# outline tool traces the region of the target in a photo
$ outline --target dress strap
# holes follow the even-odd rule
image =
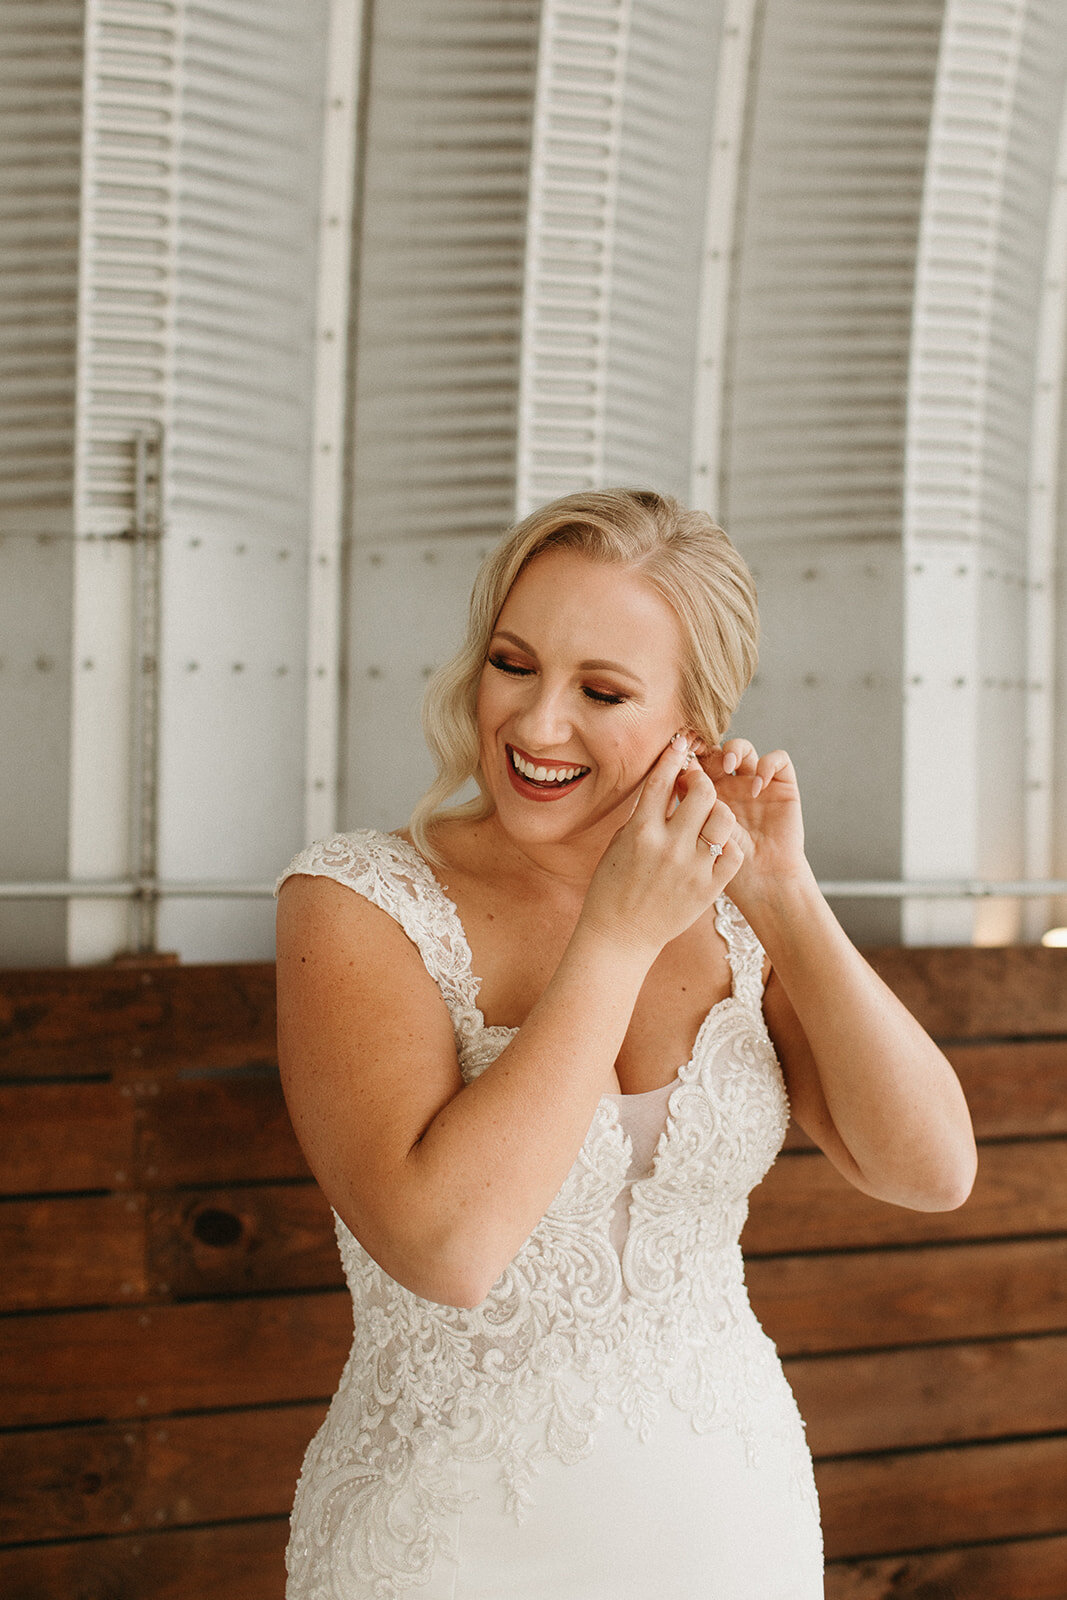
[[[351,888],[394,918],[417,948],[428,971],[442,992],[458,1034],[467,1035],[480,1018],[476,1007],[478,984],[472,973],[470,951],[455,907],[417,849],[409,841],[369,828],[315,842],[295,856],[275,884],[275,895],[290,875],[326,876]]]
[[[715,928],[725,943],[733,981],[733,994],[747,1006],[757,1011],[762,1009],[764,950],[753,930],[736,906],[727,896],[721,896],[715,903]]]

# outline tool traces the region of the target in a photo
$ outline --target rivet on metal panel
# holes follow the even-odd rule
[[[329,216],[327,219],[327,225],[332,228],[337,228],[340,224],[340,217],[334,214]]]
[[[158,1508],[154,1514],[154,1519],[156,1523],[164,1523],[167,1519],[167,1512],[165,1508]]]
[[[232,664],[232,670],[235,674],[239,674],[245,670],[245,664],[242,662],[236,662]]]
[[[367,676],[372,679],[380,679],[383,675],[382,669],[376,665],[372,665],[367,667]]]
[[[120,1284],[120,1294],[127,1297],[132,1296],[134,1289],[134,1285],[129,1282],[124,1282]]]
[[[279,677],[283,677],[287,675],[289,671],[289,666],[285,664],[281,664],[275,668],[275,675]]]
[[[156,1442],[161,1443],[168,1443],[169,1435],[168,1429],[161,1428],[156,1430],[155,1437]]]
[[[244,543],[238,543],[235,547],[235,552],[238,556],[247,553],[247,545]]]
[[[320,666],[316,668],[316,677],[320,678],[325,678],[327,675],[327,668],[324,666]]]
[[[953,687],[958,688],[965,687],[967,682],[966,678],[962,676],[959,676],[953,679]]]
[[[914,563],[912,567],[912,573],[920,574],[925,571],[925,567],[923,563]]]
[[[862,682],[864,686],[869,689],[877,687],[877,676],[873,673],[867,673],[863,675]]]
[[[201,548],[203,540],[199,537],[194,537],[189,540],[189,548],[194,549]]]
[[[116,1170],[113,1175],[115,1184],[124,1184],[127,1180],[127,1173],[123,1170]]]
[[[369,557],[369,565],[377,567],[383,564],[383,557],[381,553],[377,552],[372,552]]]
[[[42,672],[50,672],[55,666],[54,658],[45,655],[41,655],[36,658],[35,667]]]
[[[189,661],[186,665],[186,673],[194,673],[199,670],[199,663],[195,661]]]
[[[923,684],[924,680],[923,675],[915,674],[910,677],[909,681],[912,685],[919,686]]]
[[[331,99],[330,106],[331,110],[339,111],[343,110],[346,105],[345,97],[337,96]]]
[[[278,551],[278,560],[286,560],[290,558],[291,552],[289,548],[284,548]]]
[[[93,658],[85,658],[82,663],[83,670],[93,670],[95,666],[95,662]],[[0,667],[4,664],[0,661]]]
[[[325,553],[320,553],[317,558],[317,564],[321,567],[325,567],[329,565],[329,556]]]
[[[956,576],[966,576],[970,570],[966,564],[961,564],[956,569]]]
[[[434,563],[437,558],[436,552],[430,548],[422,552],[422,559],[428,563]]]
[[[330,453],[332,449],[332,445],[330,441],[322,441],[319,447],[322,454]]]
[[[817,685],[818,681],[817,675],[811,672],[804,674],[802,681],[806,687],[814,687]]]
[[[324,342],[332,342],[335,338],[335,331],[331,328],[324,328],[321,335]]]
[[[818,575],[818,570],[815,568],[807,568],[802,573],[802,577],[804,581],[813,581],[817,579]]]
[[[872,563],[867,563],[864,568],[864,575],[875,580],[881,576],[881,571],[879,567]]]
[[[424,679],[428,679],[432,676],[435,669],[433,665],[424,665],[421,670],[421,674]]]
[[[314,780],[313,787],[316,791],[323,791],[326,787],[325,779],[319,778]]]

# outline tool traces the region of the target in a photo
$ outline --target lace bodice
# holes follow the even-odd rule
[[[710,1009],[668,1099],[666,1121],[645,1175],[634,1177],[619,1095],[602,1098],[570,1172],[547,1212],[482,1303],[471,1310],[436,1304],[413,1294],[380,1269],[338,1217],[335,1227],[355,1313],[355,1338],[337,1396],[305,1462],[290,1552],[291,1593],[323,1600],[343,1592],[335,1569],[341,1550],[350,1571],[377,1578],[376,1593],[386,1600],[425,1580],[443,1537],[443,1523],[456,1501],[451,1462],[496,1460],[508,1505],[520,1518],[545,1457],[577,1462],[591,1451],[603,1407],[616,1407],[635,1429],[647,1434],[664,1404],[680,1408],[699,1432],[729,1426],[753,1444],[752,1418],[781,1370],[748,1305],[739,1242],[750,1192],[770,1167],[785,1137],[789,1103],[762,1015],[762,949],[730,900],[716,905],[716,926],[727,947],[733,992]],[[391,915],[411,938],[449,1007],[465,1081],[489,1068],[514,1031],[484,1025],[468,943],[455,908],[415,847],[391,835],[362,830],[315,844],[295,858],[286,872],[329,877],[348,885]],[[620,1195],[628,1196],[628,1225],[618,1226]]]

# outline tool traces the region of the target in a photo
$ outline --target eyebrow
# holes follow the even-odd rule
[[[638,684],[644,681],[630,669],[618,663],[603,659],[588,659],[579,663],[579,669],[584,671],[607,670],[625,677]],[[523,638],[506,630],[495,629],[493,638],[502,638],[508,640],[530,655],[536,657],[536,651]]]

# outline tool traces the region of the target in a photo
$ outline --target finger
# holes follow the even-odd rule
[[[752,796],[756,797],[779,776],[793,777],[792,763],[787,753],[781,749],[767,753],[759,758],[752,783]]]
[[[682,734],[676,734],[665,748],[647,774],[634,814],[654,813],[659,807],[659,813],[662,817],[675,791],[675,786],[689,766],[691,755],[689,742]]]
[[[735,738],[724,742],[720,748],[721,765],[724,774],[730,776],[738,776],[748,772],[755,772],[757,761],[757,752],[749,740],[742,738]]]

